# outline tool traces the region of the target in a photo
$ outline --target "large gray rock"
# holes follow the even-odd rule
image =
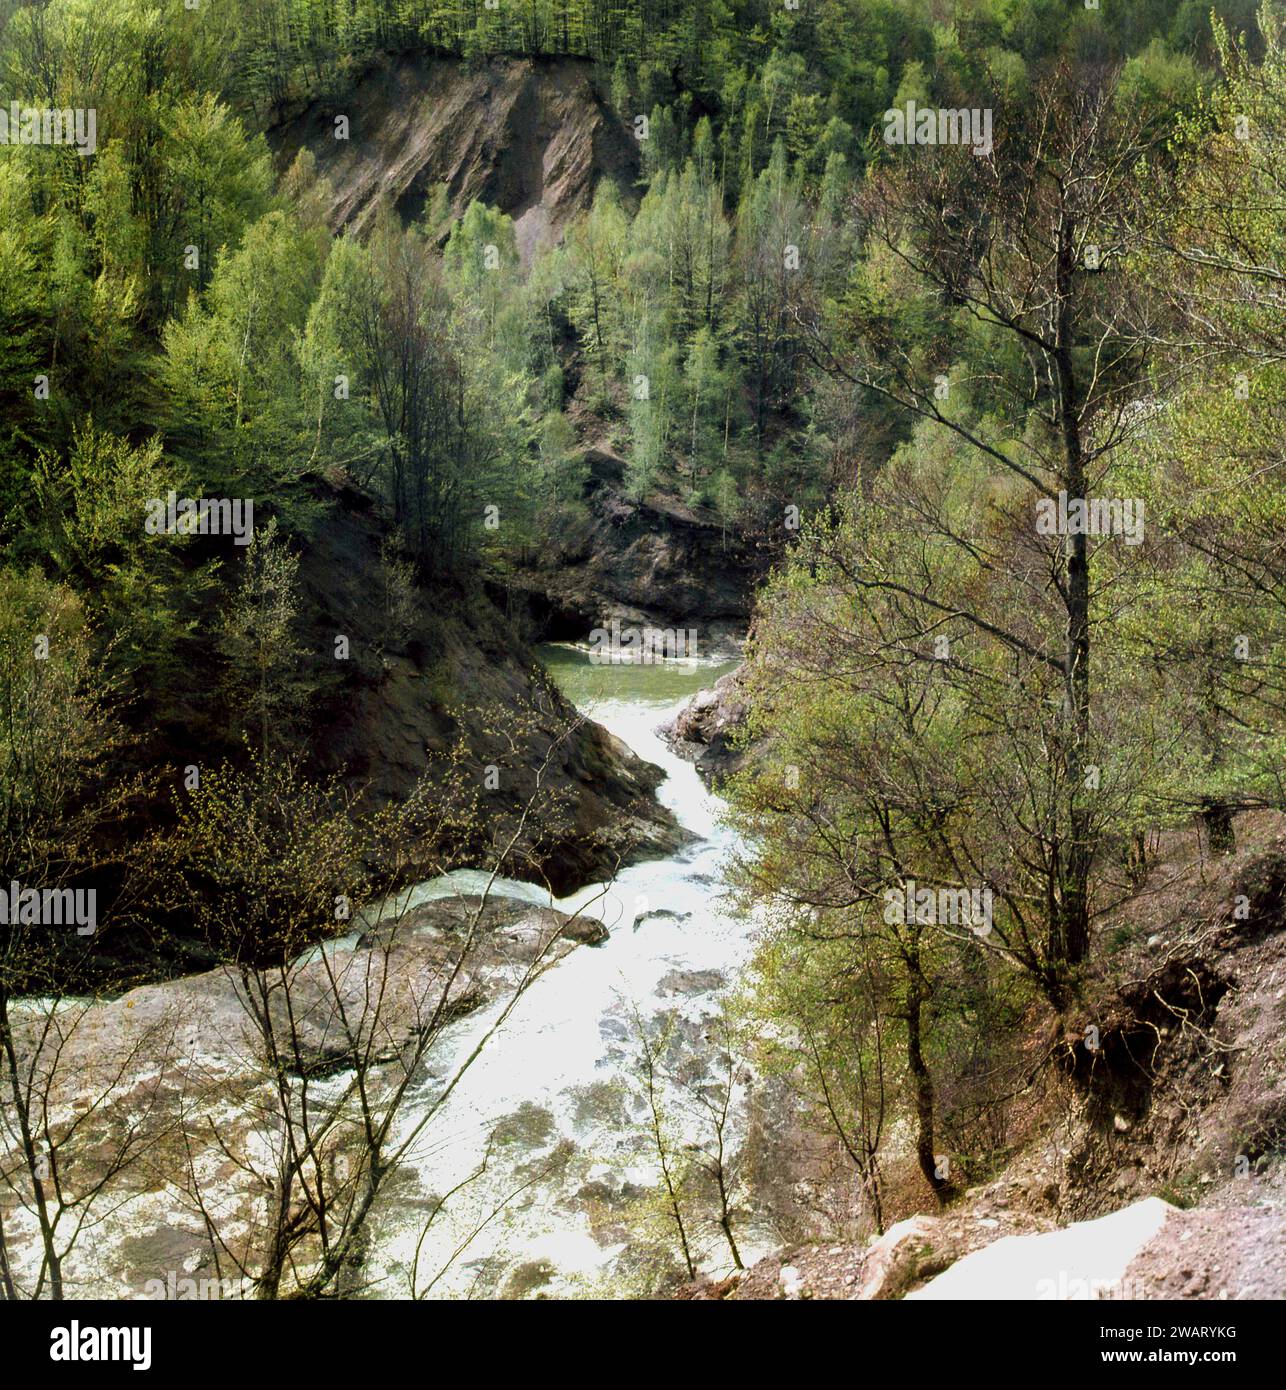
[[[716,680],[714,685],[697,693],[680,712],[659,731],[676,753],[693,761],[699,774],[709,783],[721,782],[741,766],[746,751],[737,744],[749,709],[744,688],[744,665]]]
[[[712,656],[736,649],[748,623],[760,562],[715,516],[670,497],[655,495],[633,500],[621,488],[626,461],[604,440],[582,451],[587,474],[583,515],[568,519],[526,565],[515,569],[513,587],[526,595],[532,618],[543,635],[552,640],[581,640],[593,628],[609,626],[614,618],[627,625],[694,630],[698,656]]]

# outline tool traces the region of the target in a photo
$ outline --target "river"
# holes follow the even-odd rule
[[[753,923],[724,896],[724,871],[736,837],[721,820],[722,803],[655,733],[658,726],[735,662],[596,665],[583,648],[546,647],[541,658],[569,700],[666,773],[657,793],[690,836],[673,856],[628,867],[609,885],[590,885],[559,901],[532,884],[499,879],[492,893],[597,917],[610,932],[602,944],[577,946],[538,976],[495,1029],[511,999],[503,995],[443,1029],[398,1112],[391,1149],[423,1127],[377,1200],[361,1261],[343,1288],[346,1295],[391,1298],[630,1297],[654,1292],[685,1275],[673,1222],[657,1205],[660,1176],[648,1102],[639,1070],[640,1029],[660,1047],[658,1098],[672,1169],[696,1172],[715,1141],[710,1104],[731,1097],[722,1134],[739,1254],[748,1263],[777,1246],[772,1233],[751,1218],[750,1161],[764,1129],[755,1082],[739,1061],[728,1067],[720,1003],[752,949]],[[231,977],[215,973],[140,989],[118,999],[68,1001],[75,1012],[68,1075],[79,1079],[77,1058],[107,1068],[109,1088],[118,1050],[133,1048],[120,1113],[135,1124],[134,1075],[161,1077],[159,1124],[180,1101],[200,1134],[212,1126],[269,1172],[276,1139],[258,1129],[254,1050]],[[160,1144],[132,1198],[95,1214],[68,1268],[78,1295],[138,1296],[159,1278],[211,1273],[204,1227],[192,1211],[184,1155]],[[718,1276],[733,1266],[708,1177],[684,1192],[682,1206],[692,1259],[702,1274]],[[255,1223],[264,1198],[221,1164],[214,1148],[196,1153],[207,1197],[221,1205],[233,1240]],[[392,900],[402,905],[485,890],[486,874],[462,871],[406,889]],[[309,1093],[314,1111],[349,1085],[350,1073],[314,1080]],[[24,1262],[40,1259],[30,1220],[12,1247]],[[357,930],[304,954],[351,952],[362,934]],[[150,1062],[153,1030],[167,1062]]]
[[[673,1231],[651,1199],[660,1177],[638,1066],[640,1025],[657,1036],[668,1027],[669,1057],[685,1071],[683,1086],[664,1090],[664,1112],[678,1148],[709,1141],[709,1116],[696,1096],[718,1080],[718,995],[749,955],[752,927],[724,898],[722,876],[734,833],[720,823],[721,800],[706,789],[691,764],[675,756],[654,731],[692,695],[732,668],[736,662],[597,666],[577,647],[544,647],[541,658],[569,700],[667,773],[657,795],[694,838],[673,856],[625,868],[605,893],[595,884],[551,905],[600,917],[612,934],[603,945],[579,948],[534,983],[467,1072],[415,1149],[414,1188],[385,1206],[366,1276],[383,1297],[619,1296],[647,1292],[678,1263]],[[405,1123],[414,1124],[417,1100],[433,1098],[502,1008],[497,1003],[457,1023],[435,1049],[421,1093],[408,1104]],[[702,1271],[715,1274],[732,1267],[727,1243],[695,1197],[690,1234]],[[416,900],[471,888],[468,873],[412,890]],[[749,1223],[736,1233],[743,1259],[761,1254],[766,1245]],[[742,1096],[734,1085],[729,1132],[735,1147],[744,1135]],[[494,891],[535,901],[550,901],[530,885],[501,880]],[[433,1198],[463,1185],[424,1231],[424,1215]],[[468,1180],[480,1168],[490,1140],[492,1153],[482,1176]]]

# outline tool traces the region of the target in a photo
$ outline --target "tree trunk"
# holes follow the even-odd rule
[[[1089,954],[1089,880],[1092,855],[1092,817],[1086,799],[1090,735],[1090,591],[1087,536],[1083,531],[1066,537],[1067,578],[1065,674],[1067,694],[1067,744],[1065,762],[1070,802],[1068,816],[1069,834],[1051,952],[1051,963],[1077,965]],[[1055,333],[1055,349],[1066,490],[1069,499],[1085,499],[1088,484],[1081,434],[1082,394],[1072,356],[1075,329],[1072,320],[1072,281],[1075,270],[1074,227],[1066,216],[1060,226],[1056,277],[1058,306]]]
[[[1235,849],[1236,841],[1232,810],[1227,804],[1208,797],[1203,803],[1201,814],[1207,833],[1209,848],[1212,853],[1226,853]]]
[[[919,1165],[924,1176],[940,1202],[944,1204],[950,1189],[949,1180],[939,1174],[934,1144],[934,1119],[935,1099],[932,1078],[923,1056],[922,1045],[922,1013],[925,996],[924,984],[916,966],[908,992],[906,1016],[908,1062],[914,1086],[917,1125],[916,1148]]]

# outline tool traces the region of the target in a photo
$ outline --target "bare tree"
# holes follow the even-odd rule
[[[706,1138],[688,1146],[697,1167],[704,1173],[716,1196],[716,1224],[728,1246],[734,1266],[740,1271],[744,1266],[734,1233],[734,1219],[744,1185],[739,1153],[732,1130],[732,1109],[739,1066],[735,1031],[729,1008],[724,1003],[704,1039],[716,1049],[715,1059],[721,1068],[718,1078],[711,1082],[701,1075],[687,1077],[686,1090],[697,1110]],[[695,1060],[701,1073],[705,1071],[704,1058]]]
[[[458,866],[461,845],[477,844],[477,799],[465,757],[404,803],[359,828],[343,798],[330,807],[302,790],[287,770],[267,771],[267,781],[208,779],[207,800],[185,852],[199,864],[217,844],[226,866],[245,854],[222,909],[225,929],[240,921],[223,970],[243,1023],[253,1081],[247,1103],[257,1144],[247,1144],[241,1120],[219,1122],[206,1115],[200,1084],[189,1099],[187,1198],[208,1232],[211,1260],[250,1281],[261,1299],[331,1297],[359,1289],[379,1198],[429,1137],[443,1108],[529,988],[577,940],[598,935],[574,917],[533,909],[530,936],[516,948],[496,929],[495,887],[504,867],[522,858],[521,847],[551,799],[548,777],[571,730],[565,729],[547,743],[529,795],[489,851],[481,884],[456,894],[452,926],[432,931],[417,930],[410,894],[373,904],[364,863],[374,841],[380,848],[384,874],[428,876]],[[501,1004],[429,1096],[423,1084],[448,1027],[475,1008],[484,977],[502,979]],[[260,1207],[250,1231],[226,1217],[224,1191],[201,1170],[208,1154],[219,1153],[241,1171]],[[308,949],[336,900],[363,928],[356,943]],[[445,1270],[420,1278],[420,1255],[426,1232],[454,1191],[437,1200],[420,1234],[411,1281],[413,1296],[424,1296]],[[286,816],[271,837],[237,793]],[[287,897],[260,878],[275,879],[284,863],[295,868]],[[260,929],[246,934],[247,908]],[[486,1172],[489,1152],[470,1180]],[[278,959],[264,962],[265,944]]]
[[[5,1298],[63,1298],[69,1291],[69,1265],[82,1237],[128,1196],[121,1180],[159,1130],[154,1083],[139,1079],[140,1061],[155,1045],[154,1035],[107,1037],[97,1031],[88,989],[123,988],[128,982],[124,970],[106,977],[100,958],[102,935],[132,924],[145,887],[133,854],[126,849],[128,808],[143,786],[139,779],[108,779],[108,755],[124,746],[124,732],[108,711],[109,689],[78,599],[39,576],[0,572],[0,876],[6,903],[0,927],[0,1290]],[[16,1259],[13,1241],[34,1234],[37,1257]],[[116,1121],[116,1103],[132,1092],[134,1111],[126,1123]],[[59,904],[59,922],[49,921],[37,904]],[[87,910],[73,920],[68,903],[83,904]]]
[[[1125,214],[1133,208],[1132,171],[1143,150],[1136,135],[1114,119],[1111,81],[1087,85],[1068,69],[1058,69],[1034,97],[1029,112],[1001,111],[994,153],[983,159],[966,147],[908,148],[860,193],[852,212],[869,242],[904,267],[912,285],[971,319],[1024,363],[1023,375],[999,365],[943,388],[943,368],[916,354],[888,319],[856,304],[835,323],[818,307],[802,304],[798,309],[814,359],[824,370],[892,404],[909,417],[932,421],[1036,500],[1086,499],[1101,481],[1116,451],[1137,431],[1129,406],[1142,364],[1139,343],[1127,332],[1126,282],[1119,271],[1131,247]],[[1089,877],[1095,849],[1095,812],[1085,784],[1092,755],[1091,617],[1093,600],[1088,534],[1074,531],[1041,537],[1022,580],[1030,597],[1017,612],[1008,593],[1002,606],[942,592],[924,575],[845,565],[842,579],[860,593],[881,592],[903,603],[902,623],[908,639],[948,624],[1008,653],[1017,668],[1049,673],[1060,687],[1059,716],[1049,748],[1050,780],[1058,792],[1043,830],[1047,958],[1056,969],[1083,961],[1089,948]],[[924,520],[948,556],[953,549],[963,565],[990,570],[995,562],[976,536],[959,533],[931,510]],[[951,405],[952,396],[984,388],[1000,420],[1019,421],[1013,438],[1000,438]]]
[[[663,1055],[673,1025],[656,1032],[650,1028],[636,1005],[632,1005],[634,1039],[638,1046],[636,1068],[646,1105],[649,1136],[661,1176],[663,1209],[667,1220],[672,1226],[689,1280],[696,1279],[697,1273],[688,1221],[684,1211],[688,1176],[686,1164],[667,1109]]]

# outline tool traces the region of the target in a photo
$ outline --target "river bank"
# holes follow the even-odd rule
[[[297,1087],[312,1107],[337,1106],[351,1082],[353,1039],[334,1019],[376,992],[395,1001],[376,1016],[382,1050],[369,1073],[416,1044],[415,980],[448,967],[451,946],[481,903],[480,946],[444,996],[450,1014],[424,1051],[389,1136],[399,1167],[374,1212],[348,1292],[384,1297],[577,1296],[594,1293],[647,1294],[685,1274],[663,1211],[657,1212],[658,1144],[687,1164],[710,1140],[711,1097],[723,1096],[720,1136],[730,1175],[754,1124],[754,1083],[718,1046],[719,997],[749,953],[753,926],[722,898],[723,867],[736,842],[720,821],[721,802],[655,732],[693,694],[730,671],[736,662],[597,665],[575,647],[546,647],[541,659],[567,700],[664,775],[656,795],[687,837],[673,854],[624,867],[614,879],[553,900],[535,885],[463,871],[407,889],[369,911],[353,932],[298,962],[291,1001],[306,1000]],[[133,1125],[146,1140],[146,1163],[122,1169],[117,1186],[126,1199],[78,1242],[64,1273],[76,1296],[139,1297],[157,1281],[226,1279],[228,1257],[248,1264],[262,1223],[274,1148],[272,1090],[247,1022],[246,983],[218,970],[85,1007],[57,1061],[72,1077],[58,1101],[97,1113],[98,1143],[109,1146]],[[728,1244],[692,1172],[690,1250],[700,1272],[716,1276],[732,1268]],[[17,1263],[38,1258],[39,1244],[23,1212],[6,1213]],[[773,1236],[748,1222],[737,1233],[741,1258],[757,1259],[774,1249]],[[656,1047],[664,1075],[651,1098],[638,1070],[644,1038]],[[222,1212],[219,1243],[211,1242],[208,1217]],[[341,1136],[332,1142],[329,1162],[346,1147]]]

